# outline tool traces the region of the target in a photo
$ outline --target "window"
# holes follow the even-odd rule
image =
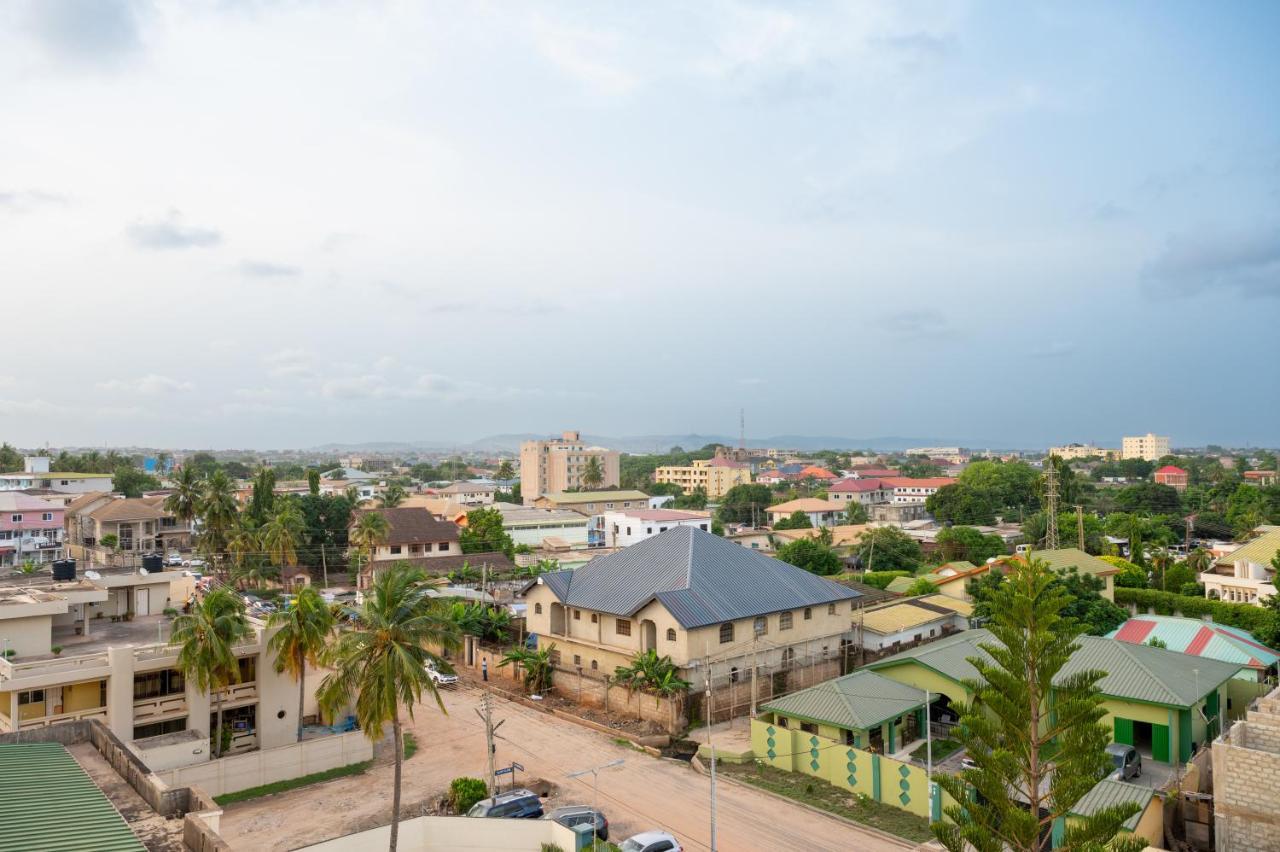
[[[779,630],[787,630],[792,629],[793,623],[793,614],[790,612],[785,612],[780,614],[779,619]]]
[[[591,670],[597,670],[598,668],[598,661],[596,660],[592,660],[590,666]]]
[[[19,705],[43,704],[45,701],[45,691],[42,689],[26,691],[19,693]]]
[[[598,614],[592,612],[591,617],[591,623],[594,623],[593,624],[598,622]]]
[[[858,610],[858,606],[856,602],[851,602],[850,606],[850,610],[851,612],[855,612]]]
[[[812,608],[806,607],[803,612],[804,620],[812,620]]]
[[[754,620],[753,628],[755,635],[766,635],[768,632],[768,620],[767,616],[757,616]]]
[[[625,619],[615,619],[616,635],[631,636],[631,625],[629,620]]]
[[[784,729],[788,728],[788,718],[780,715],[777,719],[777,726]]]
[[[734,626],[732,622],[721,624],[719,632],[719,640],[720,644],[726,644],[734,641]]]
[[[701,530],[706,531],[708,530],[708,525],[706,524],[700,524],[699,526]]]
[[[802,722],[800,727],[802,731],[808,733],[816,735],[817,733],[817,724]]]
[[[535,606],[534,610],[535,614],[542,614],[543,609],[541,603],[535,603]]]
[[[134,701],[152,699],[183,693],[185,688],[185,680],[181,671],[172,669],[135,674],[133,684]]]
[[[836,605],[833,603],[828,605],[828,615],[832,615],[836,614]]]
[[[573,620],[581,620],[581,611],[576,609],[573,612]]]
[[[576,666],[581,666],[582,663],[580,655],[575,654],[573,658],[574,664]]]
[[[666,632],[666,640],[672,642],[676,641],[676,630],[673,628],[668,628]]]
[[[441,542],[438,546],[438,551],[445,552],[450,550],[450,546],[448,542]]]
[[[653,529],[652,527],[648,527],[647,529],[646,527],[646,534],[648,535],[652,535],[653,533]]]
[[[393,545],[389,548],[392,555],[398,555],[402,553],[402,545]]]
[[[730,683],[737,683],[739,680],[739,670],[736,666],[730,668]]]
[[[51,512],[42,513],[42,521],[53,521],[53,515]]]
[[[627,537],[632,535],[632,530],[630,526],[626,527],[626,533]]]
[[[787,648],[783,650],[782,659],[782,666],[784,669],[793,666],[795,659],[795,652],[793,648]]]
[[[187,717],[139,726],[133,728],[133,739],[141,739],[171,733],[185,731],[187,726]]]
[[[659,530],[660,533],[663,532],[667,531],[668,527],[660,527]]]
[[[23,514],[11,514],[11,522],[17,523],[22,522],[23,518]]]

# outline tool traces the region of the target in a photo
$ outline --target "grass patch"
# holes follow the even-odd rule
[[[949,739],[935,740],[932,744],[932,756],[935,764],[958,751],[962,747],[959,742]],[[918,760],[923,761],[927,759],[927,744],[920,746],[912,752],[912,757]]]
[[[799,773],[786,772],[769,766],[752,763],[742,765],[718,764],[717,771],[760,788],[915,842],[921,842],[934,839],[927,820],[893,806],[865,799],[852,792],[841,790],[821,780]]]
[[[214,797],[214,801],[220,805],[228,805],[335,779],[363,773],[372,765],[372,761],[364,761],[304,776],[298,778],[280,781]]]
[[[404,751],[403,757],[406,761],[415,754],[419,747],[415,734],[406,731],[403,735]]]

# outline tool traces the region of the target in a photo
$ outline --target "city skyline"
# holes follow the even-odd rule
[[[462,441],[500,433],[737,434],[737,410],[747,407],[750,434],[967,438],[1013,447],[1169,433],[1176,445],[1279,445],[1280,398],[1266,390],[1280,352],[1273,330],[1280,315],[1280,113],[1270,104],[1280,73],[1272,43],[1280,7],[1240,3],[1229,18],[1196,3],[1001,7],[954,3],[594,7],[442,5],[426,11],[392,4],[203,4],[52,0],[0,8],[0,90],[11,131],[0,138],[0,266],[5,272],[7,362],[0,365],[0,439],[14,444],[275,447],[380,441]],[[1221,415],[1244,404],[1250,417]]]

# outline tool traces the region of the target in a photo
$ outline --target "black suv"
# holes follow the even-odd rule
[[[516,789],[479,801],[468,811],[467,817],[514,818],[541,818],[544,812],[541,801],[537,794],[527,789]]]

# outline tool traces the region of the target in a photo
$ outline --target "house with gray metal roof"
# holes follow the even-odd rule
[[[735,662],[754,655],[763,669],[780,668],[800,659],[837,659],[844,642],[852,637],[852,616],[862,596],[856,591],[693,527],[676,527],[608,556],[598,557],[578,569],[543,574],[522,592],[528,604],[528,626],[540,647],[553,646],[562,666],[602,676],[629,662],[636,653],[651,650],[672,658],[687,680],[692,670],[708,662],[723,670],[733,670]]]
[[[1134,745],[1146,759],[1164,763],[1183,763],[1195,749],[1207,745],[1224,727],[1223,720],[1244,714],[1245,706],[1231,706],[1231,683],[1242,664],[1192,656],[1161,648],[1101,637],[1081,636],[1077,652],[1059,674],[1060,679],[1088,671],[1103,672],[1097,684],[1103,696],[1105,714],[1102,723],[1113,730],[1113,741]],[[981,679],[972,659],[993,660],[982,646],[997,641],[988,630],[970,630],[876,661],[867,667],[886,677],[939,695],[935,715],[951,703],[968,702],[973,698],[966,682]]]

